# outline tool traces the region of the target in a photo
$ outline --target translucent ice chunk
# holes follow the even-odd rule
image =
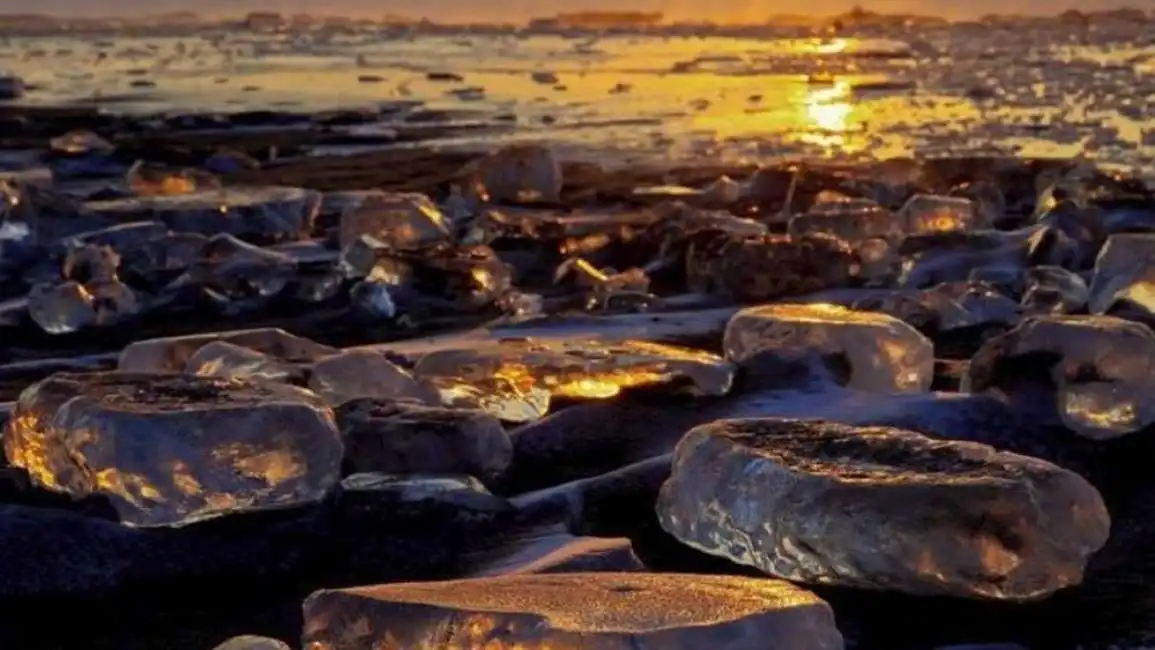
[[[969,274],[967,281],[980,282],[991,285],[1009,296],[1020,296],[1026,291],[1026,280],[1023,267],[1016,265],[998,265],[984,266],[973,269]]]
[[[973,325],[973,316],[958,301],[944,293],[929,291],[916,291],[899,289],[877,296],[865,297],[854,302],[852,306],[854,310],[878,312],[890,315],[920,329],[942,332]]]
[[[31,226],[24,221],[6,220],[9,206],[6,202],[3,181],[0,181],[0,267],[11,265],[18,267],[24,262],[32,260],[36,253],[36,237]]]
[[[552,149],[537,145],[511,145],[472,162],[465,169],[466,176],[479,180],[491,200],[501,203],[545,202],[555,202],[559,200],[562,186],[562,168]]]
[[[360,235],[343,249],[341,265],[350,278],[363,278],[369,275],[380,260],[391,252],[391,247],[383,241],[371,235]]]
[[[975,205],[969,198],[919,194],[910,198],[899,212],[898,217],[906,232],[910,234],[918,234],[949,231],[965,231],[991,227],[991,224],[981,220]]]
[[[784,581],[757,578],[676,574],[591,572],[560,575],[517,575],[431,583],[408,583],[344,590],[317,591],[304,602],[304,647],[316,650],[363,650],[393,647],[502,650],[578,648],[661,648],[665,650],[739,650],[746,639],[773,640],[774,647],[831,650],[844,646],[828,605],[813,594]],[[505,630],[516,630],[515,642]]]
[[[733,366],[714,355],[689,349],[638,341],[615,343],[592,341],[550,341],[510,340],[480,345],[473,349],[452,349],[435,351],[422,357],[413,372],[417,378],[428,381],[439,390],[445,404],[485,410],[505,420],[521,422],[540,418],[548,411],[550,397],[601,399],[613,397],[626,388],[664,384],[680,380],[689,381],[692,392],[718,396],[729,391],[733,376]]]
[[[377,279],[367,278],[366,280],[359,282],[350,289],[350,296],[352,304],[362,313],[374,318],[393,319],[398,313],[398,309],[391,293],[392,285]]]
[[[290,650],[290,646],[282,641],[272,638],[249,635],[245,635],[230,638],[211,650]]]
[[[135,283],[141,283],[156,290],[166,286],[199,260],[209,240],[203,235],[192,233],[173,233],[167,234],[125,251],[122,260],[121,269],[125,277],[131,277]]]
[[[1021,314],[1020,305],[1014,300],[1000,292],[993,286],[981,282],[964,281],[939,284],[923,293],[945,295],[957,302],[968,314],[969,325],[988,325],[993,324],[1014,325],[1019,322]]]
[[[923,330],[943,332],[980,325],[1014,325],[1020,320],[1020,309],[1016,301],[998,292],[994,288],[979,282],[953,282],[922,290],[896,289],[862,297],[851,304],[854,309],[886,313]]]
[[[94,493],[108,498],[123,523],[130,526],[177,526],[232,513],[297,506],[317,502],[339,481],[343,449],[332,411],[306,390],[276,383],[169,375],[126,375],[119,373],[54,376],[24,391],[5,433],[5,454],[14,465],[27,469],[37,484],[80,498]]]
[[[2,222],[0,225],[0,242],[8,241],[13,242],[20,241],[28,238],[31,234],[31,230],[27,224],[20,222]]]
[[[735,315],[726,328],[723,345],[727,358],[737,363],[761,353],[779,350],[806,349],[843,360],[849,367],[848,385],[863,390],[885,392],[917,392],[929,389],[934,373],[934,352],[932,343],[907,323],[886,314],[853,310],[831,304],[773,304],[744,309]]]
[[[95,315],[94,324],[100,326],[109,326],[121,322],[138,314],[141,308],[135,292],[127,285],[117,280],[89,282],[85,287],[90,294]]]
[[[765,224],[754,220],[737,217],[726,211],[697,209],[678,202],[662,205],[655,209],[659,216],[659,220],[650,226],[650,236],[658,240],[674,238],[685,238],[704,231],[721,231],[736,236],[755,236],[767,234],[768,230]]]
[[[1085,206],[1089,197],[1088,187],[1077,173],[1070,173],[1054,168],[1043,170],[1036,178],[1037,198],[1035,204],[1035,216],[1039,217],[1053,210],[1064,202],[1070,202],[1079,206]]]
[[[836,209],[840,206],[875,206],[880,205],[872,199],[860,197],[851,196],[841,191],[824,189],[818,192],[814,197],[811,209],[821,211]]]
[[[796,195],[805,173],[804,167],[800,165],[792,169],[777,165],[757,168],[747,181],[746,196],[770,214],[777,213],[782,222],[793,213],[793,200]]]
[[[1090,294],[1087,285],[1079,275],[1060,267],[1052,266],[1037,266],[1025,270],[1025,290],[1022,297],[1023,307],[1032,312],[1060,314],[1081,312],[1086,308]]]
[[[511,269],[486,245],[455,246],[442,245],[416,252],[396,251],[383,253],[366,280],[396,288],[389,290],[395,298],[404,294],[403,305],[410,298],[420,301],[431,308],[453,311],[474,311],[487,308],[512,288]]]
[[[1067,384],[1058,389],[1058,406],[1064,425],[1086,437],[1099,440],[1110,439],[1140,430],[1155,419],[1155,403],[1150,398],[1153,384],[1133,384],[1093,381]]]
[[[859,268],[858,276],[869,286],[890,286],[901,276],[903,265],[903,260],[894,243],[885,239],[876,238],[852,242],[851,245],[854,255],[858,258]]]
[[[341,215],[339,230],[339,240],[342,247],[351,246],[360,236],[369,235],[398,250],[410,250],[452,240],[450,224],[437,206],[425,195],[413,193],[381,193],[370,194],[360,203]]]
[[[85,202],[84,207],[98,216],[120,222],[153,220],[162,222],[175,232],[204,234],[210,236],[226,234],[262,241],[296,240],[307,237],[311,230],[320,205],[320,194],[314,191],[293,187],[259,186],[227,186],[219,189],[202,189],[180,194],[162,194]]]
[[[76,247],[89,245],[94,246],[111,246],[115,251],[121,252],[138,247],[150,241],[171,234],[165,225],[156,221],[141,221],[119,224],[101,229],[78,233],[65,240],[66,245]]]
[[[344,274],[335,269],[331,271],[311,271],[299,273],[293,281],[290,290],[293,296],[298,300],[308,303],[315,303],[324,302],[334,298],[340,293],[345,281]]]
[[[13,212],[18,205],[24,200],[22,194],[21,190],[16,183],[6,178],[0,177],[0,219],[7,219]],[[7,226],[8,222],[4,221],[0,226]]]
[[[208,286],[230,297],[269,297],[280,293],[294,276],[297,264],[291,257],[244,242],[230,235],[220,235],[210,238],[200,253],[199,259],[180,277],[172,283],[173,288],[185,286]]]
[[[460,185],[455,184],[451,187],[450,194],[442,204],[441,209],[452,226],[456,229],[461,229],[475,218],[480,208],[479,202],[464,195]]]
[[[859,260],[845,240],[822,233],[810,233],[799,236],[769,235],[754,237],[721,236],[693,246],[685,256],[687,281],[692,290],[703,293],[716,292],[743,303],[758,303],[840,287],[848,286],[860,270]]]
[[[214,341],[202,347],[189,359],[185,369],[186,374],[204,377],[216,377],[228,379],[264,379],[276,381],[285,381],[299,374],[289,363],[257,351],[224,341]]]
[[[631,192],[631,198],[638,200],[643,200],[653,203],[676,200],[694,200],[702,197],[701,190],[686,186],[678,185],[647,185],[634,188]]]
[[[355,399],[364,398],[387,399],[414,399],[424,402],[433,396],[432,392],[420,385],[410,373],[390,361],[382,354],[367,350],[347,350],[338,354],[319,360],[310,367],[309,387],[329,404],[335,407]]]
[[[1031,316],[1016,328],[985,343],[972,360],[962,386],[964,390],[974,392],[992,391],[1001,393],[1014,404],[1032,413],[1032,417],[1058,417],[1062,423],[1080,435],[1095,439],[1114,438],[1141,430],[1155,422],[1155,407],[1150,398],[1155,392],[1155,334],[1145,325],[1107,316],[1048,316]]]
[[[82,130],[75,130],[60,136],[55,137],[50,140],[50,147],[54,152],[72,155],[80,155],[92,153],[108,153],[114,150],[114,146],[103,138],[90,131]]]
[[[216,341],[223,341],[247,348],[282,360],[305,363],[337,353],[335,349],[289,333],[277,328],[224,331],[212,333],[149,339],[133,343],[125,348],[118,361],[118,369],[124,372],[147,373],[178,373],[186,370],[189,359],[202,347]]]
[[[1037,227],[1026,231],[1031,233],[1027,243],[1027,255],[1029,263],[1061,266],[1075,270],[1085,269],[1092,264],[1106,238],[1098,212],[1077,206],[1067,200],[1039,217]]]
[[[15,152],[9,151],[8,154],[15,154],[20,168],[12,170],[0,171],[0,180],[18,188],[51,189],[54,180],[52,168],[46,167],[22,167],[27,162],[32,162],[23,155],[31,152]]]
[[[701,194],[703,199],[709,202],[719,204],[725,205],[737,202],[741,197],[743,190],[743,186],[726,175],[721,175],[720,177],[702,189]]]
[[[549,390],[535,385],[525,385],[502,376],[496,376],[483,385],[478,385],[442,380],[434,382],[443,404],[453,408],[476,409],[482,410],[503,421],[515,423],[528,422],[542,418],[548,413],[551,397]]]
[[[648,304],[657,298],[648,292],[650,279],[643,269],[633,268],[626,271],[607,276],[604,281],[594,286],[587,300],[587,309],[609,309],[612,304],[630,303],[637,304]]]
[[[931,250],[906,259],[903,264],[903,269],[899,282],[900,286],[914,288],[927,288],[946,282],[965,281],[975,269],[996,266],[1016,266],[1021,268],[1023,264],[1023,252],[1014,247],[1007,247],[991,249],[987,248],[979,249]]]
[[[844,201],[817,203],[806,213],[795,216],[789,220],[788,231],[791,235],[798,235],[810,232],[821,232],[836,236],[850,242],[877,238],[894,240],[903,234],[902,225],[896,215],[872,201],[865,199],[848,199]]]
[[[63,334],[76,332],[95,323],[96,317],[92,295],[79,283],[71,281],[55,285],[40,284],[31,288],[28,298],[28,308],[30,317],[41,329],[50,334]]]
[[[1009,602],[1036,601],[1080,581],[1090,555],[1106,543],[1110,526],[1107,508],[1097,490],[1077,474],[1037,458],[1006,452],[978,442],[937,439],[899,428],[848,426],[825,420],[815,412],[804,420],[770,418],[728,419],[695,427],[679,441],[673,456],[671,475],[661,488],[656,509],[662,528],[689,546],[791,581],[930,596]],[[1012,537],[992,533],[1015,530]]]
[[[969,199],[974,203],[980,222],[996,226],[1006,221],[1008,214],[1007,200],[1005,194],[996,183],[986,180],[981,180],[963,184],[951,190],[951,195]]]
[[[560,264],[555,274],[555,282],[572,275],[579,286],[587,287],[589,291],[587,309],[605,309],[612,300],[626,296],[649,296],[648,292],[650,279],[642,269],[633,268],[619,274],[610,270],[610,274],[598,269],[582,258],[571,258]]]
[[[1089,291],[1090,295],[1088,307],[1092,314],[1107,314],[1117,302],[1125,302],[1149,315],[1155,315],[1155,234],[1119,234],[1110,236],[1096,259],[1094,273]]]
[[[338,295],[344,287],[347,276],[339,253],[328,248],[318,241],[307,240],[278,245],[271,248],[274,252],[286,255],[294,261],[296,270],[287,292],[297,300],[311,304],[327,301]]]
[[[536,294],[531,294],[518,291],[512,291],[502,296],[498,303],[506,314],[516,318],[539,316],[544,313],[544,301],[543,296]]]

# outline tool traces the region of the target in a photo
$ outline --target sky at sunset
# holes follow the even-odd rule
[[[0,0],[0,13],[31,12],[83,16],[127,15],[192,9],[210,15],[237,15],[255,9],[288,12],[305,12],[378,17],[388,13],[437,19],[484,20],[517,20],[569,10],[602,8],[656,10],[665,11],[670,18],[707,18],[704,7],[713,7],[717,19],[756,20],[771,13],[833,13],[845,10],[856,4],[855,0],[811,0],[801,3],[778,0],[632,0],[249,0]],[[1152,0],[929,0],[875,0],[859,2],[865,7],[884,12],[913,12],[961,17],[976,16],[985,13],[1053,13],[1067,9],[1103,9],[1130,6],[1142,7],[1152,4]]]

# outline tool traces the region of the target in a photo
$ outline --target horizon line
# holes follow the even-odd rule
[[[334,13],[299,11],[281,11],[253,9],[239,13],[205,13],[189,9],[142,13],[135,15],[112,14],[108,15],[68,15],[59,13],[26,11],[0,12],[0,20],[15,18],[44,18],[63,21],[135,21],[184,15],[191,17],[221,21],[243,21],[255,14],[279,15],[285,18],[300,16],[383,21],[387,19],[417,23],[449,25],[456,24],[452,19],[417,16],[388,12],[373,14],[365,12]],[[620,14],[624,16],[639,13],[653,13],[660,16],[653,26],[674,26],[678,23],[695,22],[710,24],[741,24],[756,25],[768,23],[777,18],[793,18],[811,20],[843,18],[854,15],[859,7],[839,12],[805,13],[780,12],[769,13],[763,23],[744,21],[737,23],[721,23],[704,17],[699,19],[667,17],[663,12],[642,12],[630,10],[595,9],[528,16],[519,20],[523,25],[534,21],[592,14]],[[1059,11],[1031,10],[1010,13],[988,12],[978,14],[976,18],[1055,18],[1074,13],[1089,16],[1127,12],[1155,17],[1155,9],[1147,11],[1135,6],[1122,6],[1117,8],[1088,10],[1068,9]],[[967,22],[974,19],[953,18],[946,14],[938,13],[875,11],[863,8],[859,16],[884,18],[889,17],[922,18]],[[464,20],[469,25],[510,25],[516,22],[508,20]]]

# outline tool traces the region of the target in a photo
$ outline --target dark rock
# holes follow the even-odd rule
[[[289,541],[301,522],[287,517],[251,520],[251,525],[196,527],[179,531],[131,529],[120,524],[61,510],[0,504],[0,540],[6,550],[2,561],[5,578],[0,587],[0,599],[58,597],[91,597],[126,590],[218,579],[244,579],[284,577],[301,568],[307,547]]]
[[[345,445],[345,471],[350,473],[375,472],[390,474],[464,474],[490,480],[502,474],[509,466],[512,456],[512,446],[508,435],[497,419],[481,411],[451,409],[404,402],[358,399],[346,403],[337,409],[337,420]]]
[[[653,506],[662,485],[670,475],[671,456],[665,455],[632,464],[608,473],[517,496],[510,501],[523,513],[534,513],[536,518],[566,522],[573,534],[600,536],[631,536],[645,531],[653,519]]]
[[[511,434],[513,445],[513,464],[499,485],[502,493],[521,493],[608,473],[625,466],[671,452],[675,444],[690,428],[709,419],[710,413],[695,401],[667,401],[661,404],[625,397],[614,401],[577,405],[515,430]]]
[[[426,78],[432,81],[445,81],[460,82],[464,81],[464,77],[456,73],[444,72],[431,72],[426,74]]]

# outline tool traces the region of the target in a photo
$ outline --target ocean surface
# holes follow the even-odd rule
[[[905,28],[841,37],[744,38],[627,36],[567,38],[556,36],[437,36],[388,37],[376,32],[271,34],[219,30],[194,38],[14,38],[0,41],[0,70],[21,76],[33,87],[20,102],[49,105],[96,104],[109,110],[138,113],[197,113],[259,110],[316,111],[391,105],[439,111],[448,121],[494,126],[443,141],[442,146],[474,146],[486,140],[545,139],[576,154],[633,159],[691,160],[850,159],[971,152],[1079,156],[1136,170],[1155,179],[1155,35],[1141,25],[1118,24],[1082,29],[1026,21],[999,26],[959,25],[922,29]],[[389,122],[355,128],[388,132]],[[452,73],[452,79],[429,79],[430,73]]]

